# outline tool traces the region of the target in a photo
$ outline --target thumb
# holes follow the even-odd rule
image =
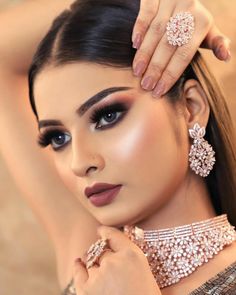
[[[138,248],[122,231],[116,228],[107,226],[100,226],[98,229],[98,233],[101,237],[103,239],[108,239],[110,248],[115,252],[119,251],[126,248]]]
[[[77,294],[82,294],[82,290],[84,286],[88,279],[88,273],[85,265],[81,258],[77,258],[74,263],[73,276],[74,286],[76,289]]]
[[[230,43],[231,43],[230,39],[225,36],[221,32],[216,26],[217,25],[213,25],[202,44],[201,47],[209,49],[212,49],[214,54],[218,59],[226,61],[229,61],[231,56],[230,49]]]

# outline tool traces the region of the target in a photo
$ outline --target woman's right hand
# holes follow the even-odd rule
[[[137,50],[133,63],[133,69],[136,76],[141,77],[141,86],[145,89],[149,91],[153,90],[153,95],[159,97],[165,94],[175,83],[180,77],[198,49],[200,47],[211,49],[217,58],[221,60],[228,61],[230,57],[229,47],[230,43],[229,39],[222,34],[215,24],[212,16],[208,10],[203,6],[199,0],[140,0],[140,10],[134,26],[132,37],[133,45]],[[178,12],[189,12],[194,16],[195,28],[192,38],[189,43],[178,47],[169,44],[166,35],[166,26],[171,16],[175,16]]]

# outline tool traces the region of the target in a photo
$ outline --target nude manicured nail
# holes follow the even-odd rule
[[[133,44],[133,48],[138,49],[139,49],[140,45],[141,47],[142,39],[142,35],[139,33],[137,33],[134,40]]]
[[[137,63],[134,68],[134,75],[140,77],[143,73],[145,69],[145,63],[142,61],[141,61]]]
[[[159,97],[159,98],[164,94],[165,90],[165,83],[161,81],[159,81],[156,86],[152,94],[154,97]]]
[[[153,89],[155,85],[154,79],[150,76],[148,76],[144,78],[141,83],[143,89],[148,90],[149,90],[149,91]]]
[[[229,49],[226,49],[224,45],[222,45],[218,47],[216,51],[216,55],[222,60],[226,61],[227,63],[231,58],[231,54]]]
[[[229,62],[230,61],[232,56],[230,51],[228,48],[227,53],[228,55],[226,59],[225,58],[225,62]]]

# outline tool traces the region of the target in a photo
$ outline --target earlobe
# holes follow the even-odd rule
[[[188,124],[188,128],[192,128],[195,123],[197,123],[201,126],[202,126],[206,127],[208,122],[210,111],[209,103],[208,102],[207,97],[199,82],[196,80],[192,79],[186,81],[183,88],[183,93],[184,105],[186,117],[186,123]]]

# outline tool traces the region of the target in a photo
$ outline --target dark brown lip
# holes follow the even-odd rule
[[[97,183],[91,187],[86,187],[84,191],[84,193],[88,198],[92,195],[98,193],[111,189],[115,188],[116,187],[122,185],[120,184],[116,185],[105,183]]]

